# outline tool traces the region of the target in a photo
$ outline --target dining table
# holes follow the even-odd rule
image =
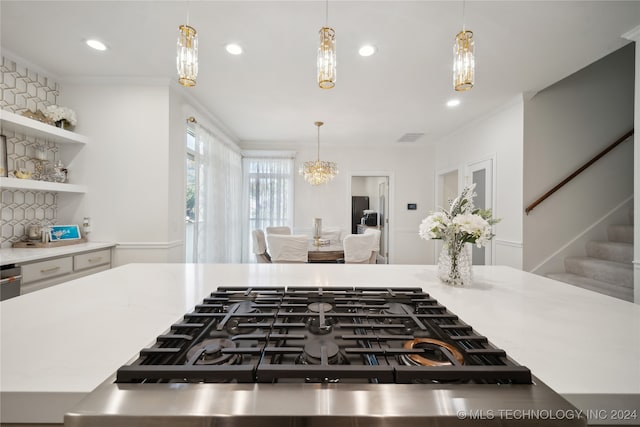
[[[344,259],[344,248],[341,241],[331,241],[327,244],[317,244],[314,240],[310,240],[308,252],[308,263],[336,263],[340,259]]]

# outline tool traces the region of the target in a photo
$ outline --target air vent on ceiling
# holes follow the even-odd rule
[[[396,141],[399,142],[414,142],[421,138],[425,134],[423,133],[407,133],[403,135]]]

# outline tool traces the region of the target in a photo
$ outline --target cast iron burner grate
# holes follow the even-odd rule
[[[532,384],[530,370],[518,364],[462,320],[419,288],[319,287],[280,287],[250,288],[225,286],[219,288],[176,323],[149,348],[143,349],[135,361],[118,369],[116,383],[235,382],[289,383],[293,382],[392,383],[467,383],[490,384]]]

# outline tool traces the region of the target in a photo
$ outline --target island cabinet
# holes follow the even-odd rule
[[[73,279],[85,276],[109,269],[111,268],[111,248],[107,248],[71,255],[62,256],[39,261],[30,262],[22,264],[22,278],[21,295],[35,291]]]

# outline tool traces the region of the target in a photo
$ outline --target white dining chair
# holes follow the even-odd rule
[[[308,255],[310,238],[305,235],[293,235],[271,234],[267,234],[267,240],[268,248],[271,258],[271,263],[308,263]]]
[[[341,241],[341,236],[342,232],[340,228],[327,227],[322,229],[321,238],[322,239],[324,239],[329,240],[330,244],[337,243]]]
[[[380,250],[380,245],[381,231],[377,229],[371,228],[367,228],[364,234],[371,234],[375,236],[372,257],[369,263],[375,264]]]
[[[266,234],[268,235],[272,234],[291,235],[292,233],[291,228],[287,226],[272,226],[270,227],[266,227]]]
[[[267,246],[264,232],[259,229],[253,229],[252,232],[252,249],[258,263],[271,263],[271,258],[267,250]]]
[[[376,243],[376,236],[372,233],[368,233],[366,234],[352,234],[348,235],[343,239],[344,257],[344,262],[348,264],[358,263],[359,264],[365,264],[374,263],[377,256]]]

